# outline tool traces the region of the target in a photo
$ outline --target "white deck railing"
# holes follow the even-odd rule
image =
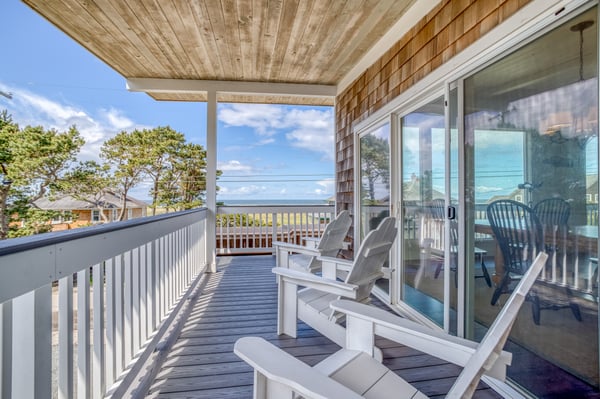
[[[120,390],[119,383],[126,371],[152,352],[158,330],[162,329],[176,310],[182,296],[206,266],[206,210],[194,210],[165,215],[0,242],[0,393],[2,398],[102,398]]]
[[[272,241],[279,241],[290,242],[299,244],[302,237],[320,237],[327,223],[335,217],[334,205],[295,206],[280,205],[282,206],[219,206],[217,213],[216,240],[217,254],[237,254],[272,253]]]

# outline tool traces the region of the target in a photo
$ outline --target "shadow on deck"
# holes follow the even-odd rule
[[[267,256],[222,257],[218,259],[218,273],[208,275],[200,294],[195,298],[190,315],[186,321],[177,340],[173,345],[149,390],[148,395],[153,398],[252,398],[253,370],[233,353],[233,346],[236,340],[244,336],[261,336],[312,366],[340,348],[305,324],[299,323],[298,338],[294,339],[287,336],[276,336],[277,289],[275,277],[271,272],[275,257]],[[383,351],[385,364],[430,397],[444,397],[460,371],[459,367],[386,340],[379,340],[377,344]],[[481,384],[474,398],[501,398],[494,391]]]

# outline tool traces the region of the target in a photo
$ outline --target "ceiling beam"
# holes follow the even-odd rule
[[[142,78],[130,78],[126,80],[126,86],[129,91],[162,93],[203,93],[213,91],[219,93],[228,93],[248,95],[277,95],[284,96],[317,97],[335,98],[338,88],[334,85],[322,85],[282,83],[228,81],[198,80],[172,79]]]

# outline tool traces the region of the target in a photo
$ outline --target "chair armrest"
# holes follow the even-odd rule
[[[284,282],[315,289],[338,295],[352,299],[356,299],[357,292],[359,287],[356,285],[330,279],[312,274],[289,269],[280,267],[272,268],[272,272],[276,274],[281,281]]]
[[[327,278],[334,279],[338,277],[338,272],[339,271],[349,273],[353,266],[353,261],[344,259],[327,256],[318,256],[317,260],[321,261],[322,267],[322,275]],[[344,274],[339,276],[339,277],[343,279]]]
[[[352,301],[336,300],[331,303],[331,308],[345,314],[348,321],[347,336],[351,334],[360,335],[350,330],[352,323],[349,319],[361,320],[357,325],[366,323],[373,326],[371,334],[381,336],[441,359],[464,367],[478,348],[478,343],[448,334],[440,330],[435,330],[394,314],[382,309]],[[496,361],[494,365],[486,374],[498,379],[504,380],[506,375],[506,367],[511,364],[512,354],[503,350],[501,355]],[[370,348],[367,342],[364,347]],[[353,350],[362,348],[349,348]]]
[[[315,248],[317,247],[320,240],[320,238],[318,237],[312,237],[304,236],[306,237],[302,237],[302,239],[306,244],[306,246],[311,248]]]
[[[308,247],[301,245],[291,243],[279,241],[274,241],[272,244],[275,250],[284,250],[290,252],[302,253],[303,254],[318,256],[321,253],[315,248]]]
[[[268,380],[284,385],[295,392],[305,397],[326,399],[331,398],[339,398],[358,399],[362,397],[353,391],[297,359],[263,339],[258,337],[245,337],[236,341],[233,352]]]

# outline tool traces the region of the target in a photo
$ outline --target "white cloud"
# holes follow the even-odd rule
[[[327,160],[334,160],[334,137],[333,110],[319,110],[312,108],[288,108],[277,105],[251,104],[229,104],[220,106],[219,119],[227,126],[244,126],[252,128],[260,136],[269,138],[256,141],[256,145],[262,145],[269,144],[275,141],[272,137],[278,132],[283,132],[291,146],[319,153]]]
[[[481,193],[487,193],[494,192],[503,191],[504,189],[500,187],[493,187],[483,186],[479,186],[477,187],[476,188],[476,192]]]
[[[221,170],[224,172],[243,172],[247,173],[251,172],[253,168],[249,165],[242,164],[240,161],[234,160],[230,160],[226,162],[219,162],[217,166],[217,169]]]
[[[268,137],[274,135],[279,127],[283,116],[283,108],[275,105],[257,104],[229,104],[219,106],[218,118],[227,126],[245,126],[253,128],[259,135]]]
[[[99,109],[96,116],[80,107],[63,103],[17,87],[9,87],[0,83],[0,90],[11,92],[13,96],[12,100],[6,99],[7,103],[6,107],[11,115],[14,121],[22,127],[29,125],[34,126],[42,126],[47,129],[55,129],[59,131],[65,131],[74,125],[86,142],[80,153],[80,159],[85,160],[93,159],[98,160],[100,148],[104,141],[112,137],[122,130],[131,130],[137,128],[145,128],[145,126],[137,125],[125,116],[122,111],[115,109]]]
[[[318,188],[314,190],[314,193],[319,196],[332,195],[333,195],[334,191],[335,180],[333,178],[329,179],[325,179],[317,182],[316,184],[322,187],[323,188]]]
[[[249,197],[263,193],[268,190],[266,186],[250,185],[249,186],[231,187],[220,187],[219,196],[229,196],[236,197],[234,196],[246,197],[251,198]]]

